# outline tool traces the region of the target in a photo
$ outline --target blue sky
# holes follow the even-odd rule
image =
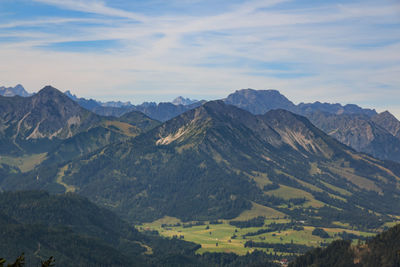
[[[329,102],[354,103],[382,111],[388,109],[400,118],[400,1],[316,1],[258,0],[250,1],[228,0],[172,0],[168,1],[154,0],[0,0],[0,85],[11,86],[21,82],[30,92],[37,91],[48,83],[63,91],[68,90],[80,96],[106,100],[119,100],[137,103],[144,101],[168,101],[179,95],[200,99],[214,99],[224,97],[235,90],[243,88],[266,89],[273,88],[279,90],[294,102],[324,101]]]

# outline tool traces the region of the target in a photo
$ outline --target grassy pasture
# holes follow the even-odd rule
[[[141,225],[137,227],[140,230],[157,230],[162,236],[170,238],[183,236],[184,240],[196,243],[202,246],[197,252],[199,253],[210,252],[230,252],[243,255],[254,250],[254,248],[245,248],[244,244],[250,240],[257,242],[274,243],[289,243],[306,245],[312,247],[318,247],[321,243],[330,242],[340,237],[333,236],[344,231],[363,236],[372,236],[376,233],[361,232],[347,229],[345,227],[329,228],[323,228],[330,236],[330,238],[325,239],[312,235],[312,231],[316,228],[311,226],[304,226],[304,230],[300,231],[296,231],[292,229],[261,234],[260,235],[243,237],[246,233],[259,231],[266,228],[269,223],[286,223],[291,221],[287,219],[266,219],[264,227],[238,228],[229,224],[229,221],[224,220],[222,224],[210,224],[206,221],[205,225],[187,227],[183,227],[183,224],[178,219],[170,217],[165,217],[154,222]],[[261,248],[256,248],[270,252],[274,251]],[[169,224],[169,226],[162,227],[161,224]],[[175,226],[178,222],[182,225]],[[231,238],[235,235],[235,238]]]
[[[42,162],[46,159],[47,153],[39,153],[41,154],[36,154],[26,155],[19,157],[4,156],[0,156],[0,163],[2,163],[19,168],[22,172],[27,172],[33,169]]]

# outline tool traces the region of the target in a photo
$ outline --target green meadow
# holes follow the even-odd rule
[[[345,232],[366,237],[375,235],[377,233],[369,232],[365,232],[357,231],[338,226],[337,228],[322,228],[328,233],[330,237],[325,239],[311,234],[316,227],[304,226],[303,230],[298,231],[291,229],[266,233],[258,235],[244,237],[242,236],[250,232],[255,232],[261,229],[267,229],[269,224],[274,223],[289,223],[291,220],[283,219],[266,219],[263,227],[239,228],[229,224],[229,221],[223,220],[221,224],[211,224],[205,221],[205,225],[187,226],[188,222],[184,223],[175,218],[167,217],[154,222],[141,225],[137,227],[140,231],[153,230],[158,231],[161,236],[172,238],[179,238],[202,245],[196,253],[213,252],[230,252],[243,255],[256,249],[274,253],[273,249],[257,248],[250,248],[243,245],[248,241],[281,244],[296,244],[305,245],[311,247],[317,247],[324,243],[329,243],[336,239],[340,239],[337,233]],[[196,222],[189,222],[192,224],[196,224]]]

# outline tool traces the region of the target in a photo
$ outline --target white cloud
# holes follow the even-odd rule
[[[210,16],[167,15],[161,16],[149,16],[107,6],[105,2],[72,0],[34,0],[63,8],[102,15],[103,19],[69,18],[45,18],[35,21],[15,21],[0,25],[0,36],[18,36],[24,40],[0,44],[0,58],[7,63],[0,66],[0,82],[7,84],[23,83],[29,90],[37,90],[46,84],[52,84],[63,90],[71,89],[79,95],[128,100],[139,102],[145,99],[168,100],[177,95],[213,98],[223,97],[234,90],[249,87],[260,89],[275,88],[280,90],[295,102],[320,100],[331,102],[375,103],[380,106],[388,97],[400,99],[400,79],[398,74],[400,66],[400,29],[384,26],[400,22],[396,8],[391,4],[369,2],[354,4],[331,5],[318,8],[277,10],[273,6],[284,1],[253,1],[238,5],[233,5],[221,14]],[[122,45],[104,52],[95,50],[91,53],[68,52],[38,49],[59,42],[92,41],[97,40],[118,40]],[[79,27],[74,24],[75,31],[67,35],[62,32],[32,32],[28,29],[15,31],[11,28],[21,25],[38,25],[50,23],[68,25],[72,22],[79,22]],[[304,73],[309,75],[287,78],[279,78],[282,74],[292,75]],[[277,69],[272,64],[283,64],[289,69]],[[265,64],[263,68],[256,65],[271,61],[271,66]],[[380,93],[383,87],[385,94]]]
[[[15,21],[7,23],[1,24],[0,25],[0,29],[14,28],[17,27],[28,27],[45,25],[56,24],[77,23],[77,22],[82,23],[90,23],[99,22],[104,23],[104,20],[91,19],[83,18],[47,18],[43,19],[39,19],[22,21]]]
[[[139,21],[146,20],[146,16],[141,15],[135,13],[109,7],[102,1],[92,0],[34,0],[34,1],[51,5],[54,5],[63,8],[79,11],[109,16],[114,16],[118,17],[127,18]]]

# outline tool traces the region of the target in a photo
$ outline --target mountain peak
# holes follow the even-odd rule
[[[396,137],[400,139],[400,121],[392,114],[388,111],[384,111],[384,112],[378,114],[372,117],[372,121],[385,129],[391,134]]]
[[[57,93],[62,94],[62,92],[50,85],[47,85],[39,91],[38,94],[51,93]]]
[[[219,109],[224,107],[227,105],[223,102],[225,101],[219,100],[212,100],[214,101],[209,101],[202,105],[205,106],[203,107],[214,109]]]
[[[379,113],[378,116],[390,118],[394,118],[396,117],[387,110],[386,111]]]
[[[297,112],[303,115],[307,115],[314,112],[321,112],[338,115],[345,114],[365,115],[366,116],[371,117],[377,114],[374,109],[362,108],[357,105],[353,104],[348,104],[344,105],[344,106],[338,103],[330,103],[317,101],[313,103],[300,103],[297,107]]]
[[[31,95],[31,94],[26,91],[24,87],[20,84],[18,84],[14,87],[7,87],[1,86],[0,89],[0,95],[10,97],[18,95],[18,96],[27,97]]]
[[[76,110],[80,106],[66,95],[59,90],[53,87],[53,86],[48,85],[43,88],[36,94],[32,97],[35,99],[39,99],[41,103],[56,103],[60,104],[63,103],[63,105],[68,103],[71,107],[74,106]]]
[[[268,90],[241,89],[236,91],[228,96],[224,101],[228,104],[234,105],[238,107],[249,111],[254,114],[263,114],[272,109],[276,109],[280,108],[285,109],[291,111],[295,110],[296,106],[283,95],[278,91],[272,89]]]
[[[172,104],[177,105],[188,105],[192,104],[196,102],[198,102],[198,100],[194,100],[187,98],[181,97],[183,96],[179,96],[173,100],[172,103]]]

